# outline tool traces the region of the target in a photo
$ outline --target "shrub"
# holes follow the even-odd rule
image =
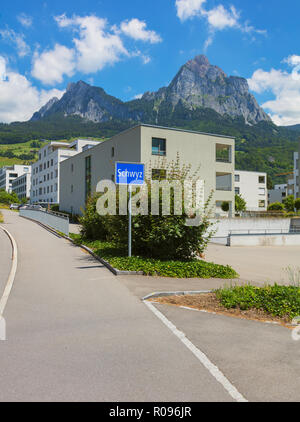
[[[274,316],[284,317],[286,316],[292,319],[295,317],[300,315],[300,288],[296,286],[280,286],[275,284],[274,286],[266,286],[262,288],[249,285],[245,286],[239,286],[217,290],[216,295],[223,306],[229,309],[232,308],[239,308],[242,310],[248,310],[252,308],[260,309]]]
[[[12,203],[20,203],[20,201],[18,197],[15,192],[9,193],[4,190],[1,190],[0,193],[0,203],[9,205]]]
[[[284,204],[284,208],[289,212],[294,212],[295,206],[295,202],[294,197],[293,195],[289,195],[288,197],[284,199],[283,204]]]
[[[298,198],[296,199],[294,204],[297,211],[298,213],[300,210],[300,198]]]
[[[279,202],[277,202],[270,204],[268,207],[268,211],[284,211],[284,204],[283,204]]]
[[[242,197],[241,195],[236,194],[235,197],[235,211],[238,212],[246,211],[246,202]]]
[[[221,208],[223,212],[228,212],[230,208],[230,206],[229,202],[224,202],[221,204]]]
[[[85,210],[82,217],[79,217],[79,222],[81,225],[81,235],[85,238],[93,240],[106,240],[107,236],[107,232],[105,224],[106,216],[101,216],[97,213],[96,208],[96,204],[99,197],[99,193],[88,199]]]

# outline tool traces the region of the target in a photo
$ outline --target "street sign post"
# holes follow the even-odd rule
[[[129,192],[129,199],[128,210],[129,214],[128,225],[128,256],[131,257],[132,255],[132,215],[131,206],[132,194],[131,187],[136,185],[140,186],[144,184],[144,164],[136,163],[129,163],[115,162],[115,183],[118,185],[127,185]]]

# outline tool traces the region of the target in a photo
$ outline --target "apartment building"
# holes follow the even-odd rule
[[[276,202],[283,203],[283,202],[289,194],[289,191],[288,184],[278,184],[274,186],[274,189],[268,191],[268,201],[269,205]]]
[[[234,138],[223,136],[141,124],[123,132],[89,150],[85,151],[62,162],[60,168],[60,210],[77,214],[81,214],[89,195],[94,193],[98,182],[105,179],[114,180],[115,161],[145,163],[148,174],[152,174],[153,178],[163,173],[162,162],[169,163],[175,160],[178,154],[182,165],[191,165],[191,172],[198,170],[199,178],[205,180],[205,200],[214,191],[213,200],[216,210],[220,209],[222,202],[228,202],[230,206],[229,216],[234,214],[234,190],[235,142]]]
[[[0,189],[3,189],[10,193],[12,192],[12,184],[15,179],[24,174],[30,174],[31,170],[31,166],[27,165],[13,165],[11,166],[5,166],[1,168],[0,169]]]
[[[22,175],[13,180],[12,185],[12,192],[15,192],[21,201],[23,198],[28,199],[30,198],[31,182],[31,170],[29,173],[25,173]]]
[[[241,196],[246,202],[247,211],[266,211],[268,204],[267,177],[267,173],[244,171],[239,171],[235,170],[235,179],[234,183],[235,189],[235,193]]]
[[[60,165],[63,161],[73,156],[97,145],[97,141],[79,139],[69,143],[52,141],[39,150],[39,160],[32,165],[31,184],[31,192],[30,199],[31,203],[59,203],[60,199],[59,184],[60,186],[60,170],[59,172]]]

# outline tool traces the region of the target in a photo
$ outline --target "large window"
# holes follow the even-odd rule
[[[232,162],[231,151],[231,145],[217,144],[216,145],[216,161],[219,162],[226,163],[230,163]]]
[[[219,191],[232,191],[232,174],[230,173],[216,173],[216,190]]]
[[[236,173],[235,178],[235,182],[240,182],[240,175],[237,175]]]
[[[85,196],[86,200],[87,200],[91,193],[91,156],[89,156],[85,158]]]
[[[166,139],[156,138],[152,138],[152,155],[165,156],[166,154]]]
[[[265,176],[259,176],[259,184],[264,184],[266,180],[265,181]]]
[[[265,208],[266,204],[266,201],[262,200],[260,200],[259,203],[259,208]]]

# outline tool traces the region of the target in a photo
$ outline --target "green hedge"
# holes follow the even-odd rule
[[[276,284],[273,286],[257,287],[249,285],[245,286],[239,286],[221,289],[216,291],[216,295],[223,306],[229,309],[232,308],[240,308],[241,310],[258,309],[262,310],[274,316],[293,318],[300,315],[300,288],[297,286],[281,286]]]
[[[197,260],[180,261],[176,260],[172,261],[168,260],[165,261],[157,259],[144,258],[137,256],[130,258],[126,256],[126,251],[127,250],[115,247],[112,243],[97,241],[89,241],[82,239],[80,235],[70,235],[77,244],[83,244],[89,247],[98,255],[110,263],[115,268],[124,271],[140,271],[147,275],[180,278],[210,278],[233,279],[237,278],[238,274],[229,266],[224,266]]]

